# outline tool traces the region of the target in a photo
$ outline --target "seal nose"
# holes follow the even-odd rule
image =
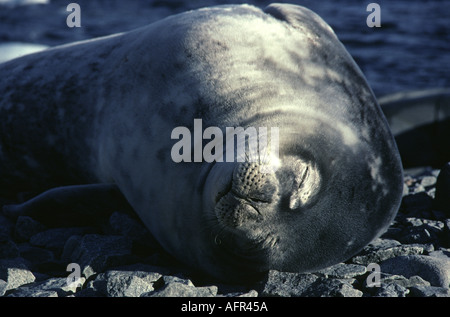
[[[262,202],[271,203],[278,190],[278,181],[273,172],[267,169],[266,165],[257,163],[245,162],[237,165],[234,170],[232,181],[232,191],[237,195],[245,199]]]
[[[228,192],[220,198],[215,207],[215,212],[218,219],[223,225],[233,228],[237,228],[249,221],[257,221],[264,218],[264,211],[274,200],[274,198],[278,191],[278,183],[277,179],[273,173],[268,172],[266,168],[262,164],[245,162],[237,164],[234,170]]]

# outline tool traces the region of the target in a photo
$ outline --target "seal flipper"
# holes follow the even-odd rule
[[[89,184],[87,185],[80,185],[57,187],[49,190],[21,204],[3,206],[3,214],[8,217],[12,218],[16,218],[20,216],[29,216],[37,219],[48,225],[90,225],[94,220],[107,215],[115,211],[120,210],[127,211],[132,209],[123,195],[115,184]]]

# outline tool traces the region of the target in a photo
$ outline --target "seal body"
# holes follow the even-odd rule
[[[387,228],[398,210],[402,191],[402,168],[397,148],[385,119],[362,73],[328,25],[310,10],[299,6],[274,4],[263,10],[247,5],[213,7],[176,15],[131,32],[62,46],[0,64],[1,117],[0,184],[6,194],[12,191],[43,190],[54,186],[99,183],[114,183],[162,246],[182,261],[222,279],[242,279],[272,269],[300,272],[312,271],[343,261],[358,251]],[[278,157],[268,155],[262,160],[239,162],[174,162],[170,154],[175,143],[170,134],[177,127],[186,127],[192,131],[195,118],[202,119],[203,127],[217,127],[225,131],[226,127],[277,127],[279,132]]]

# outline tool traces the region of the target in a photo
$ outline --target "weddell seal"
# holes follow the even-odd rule
[[[61,46],[0,64],[1,172],[1,187],[5,196],[14,192],[51,190],[22,205],[5,206],[4,213],[11,215],[32,213],[33,207],[50,201],[88,194],[90,201],[98,195],[104,204],[108,194],[121,193],[161,245],[176,258],[215,277],[229,281],[253,277],[270,269],[297,272],[314,271],[340,262],[355,254],[387,228],[397,212],[402,194],[402,166],[393,136],[371,90],[362,73],[329,26],[312,11],[296,5],[272,4],[263,10],[249,5],[219,6],[178,14],[130,32]],[[278,153],[264,152],[260,160],[238,160],[237,150],[233,155],[237,160],[206,160],[195,155],[221,130],[225,133],[228,127],[278,128]],[[191,142],[193,160],[174,160],[171,154],[183,135],[172,132],[181,126],[193,132],[195,119],[201,119],[203,135]],[[180,155],[184,155],[187,147],[179,147]],[[206,134],[207,127],[215,127],[212,133]],[[222,151],[230,150],[230,146],[223,146]]]

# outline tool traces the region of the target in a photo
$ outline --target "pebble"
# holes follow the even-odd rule
[[[64,297],[75,293],[79,285],[75,283],[67,284],[67,278],[50,278],[50,279],[43,281],[35,283],[31,285],[30,284],[17,288],[7,296],[10,297]],[[85,280],[83,277],[79,283],[83,284]]]
[[[365,265],[372,263],[379,263],[385,260],[396,257],[400,256],[411,255],[416,255],[423,254],[428,246],[418,244],[402,245],[399,242],[399,245],[393,246],[379,246],[377,247],[371,246],[364,248],[362,252],[352,258],[351,261],[356,264]]]
[[[380,287],[375,288],[375,291],[373,295],[375,297],[406,297],[406,296],[409,292],[410,291],[406,288],[398,284],[394,283],[389,283],[391,284],[381,284]]]
[[[174,282],[166,284],[157,290],[143,294],[141,297],[213,297],[217,295],[218,287],[216,286],[201,287],[197,287],[184,283]]]
[[[367,266],[355,264],[348,264],[340,263],[334,266],[318,271],[314,272],[314,274],[321,276],[335,278],[344,279],[353,278],[353,277],[365,274],[367,270],[366,267]]]
[[[354,288],[351,284],[346,281],[339,279],[333,279],[320,277],[303,292],[301,296],[310,297],[363,297],[363,292]]]
[[[412,298],[413,297],[450,297],[450,289],[448,288],[443,287],[425,286],[416,286],[410,288]]]
[[[139,297],[143,294],[154,290],[154,284],[163,276],[159,273],[155,272],[131,271],[121,271],[111,270],[104,273],[98,274],[94,280],[89,282],[88,287],[99,296],[114,297]]]
[[[17,241],[29,241],[31,237],[47,229],[44,225],[28,216],[19,216],[16,222],[14,230],[14,236]]]
[[[2,286],[0,289],[4,293],[0,293],[0,296],[3,296],[7,291],[15,289],[22,285],[34,282],[36,278],[35,278],[34,274],[30,271],[25,262],[22,258],[16,258],[14,259],[4,259],[0,260],[0,280],[3,280]]]
[[[19,257],[19,250],[15,242],[7,237],[3,236],[5,237],[0,237],[0,259],[13,258]]]
[[[380,263],[381,271],[386,273],[402,275],[408,278],[414,275],[418,275],[431,284],[430,286],[449,287],[450,279],[450,259],[447,260],[435,257],[419,255],[410,255],[406,256],[400,256],[386,260]]]
[[[437,180],[438,179],[434,176],[425,176],[421,179],[420,184],[425,187],[429,187],[435,185]]]
[[[318,276],[311,274],[303,274],[286,272],[282,272],[274,270],[270,270],[265,278],[262,283],[263,285],[260,292],[262,296],[277,297],[295,297],[302,296],[305,291],[318,279]]]
[[[100,273],[108,267],[128,264],[133,258],[131,255],[132,244],[130,239],[120,236],[109,236],[94,234],[88,234],[81,237],[75,236],[72,240],[68,241],[68,245],[67,249],[63,251],[63,258],[67,260],[70,263],[78,263],[81,268],[81,273],[87,278],[97,273]]]
[[[48,249],[57,251],[58,252],[62,252],[63,249],[66,242],[71,236],[78,235],[83,235],[88,233],[92,231],[92,228],[77,227],[72,228],[55,228],[46,230],[38,233],[30,237],[30,243],[35,246],[44,247]]]
[[[31,266],[37,265],[41,263],[47,263],[56,260],[53,252],[47,249],[38,247],[31,246],[30,244],[21,244],[18,248],[21,257],[25,259]]]

